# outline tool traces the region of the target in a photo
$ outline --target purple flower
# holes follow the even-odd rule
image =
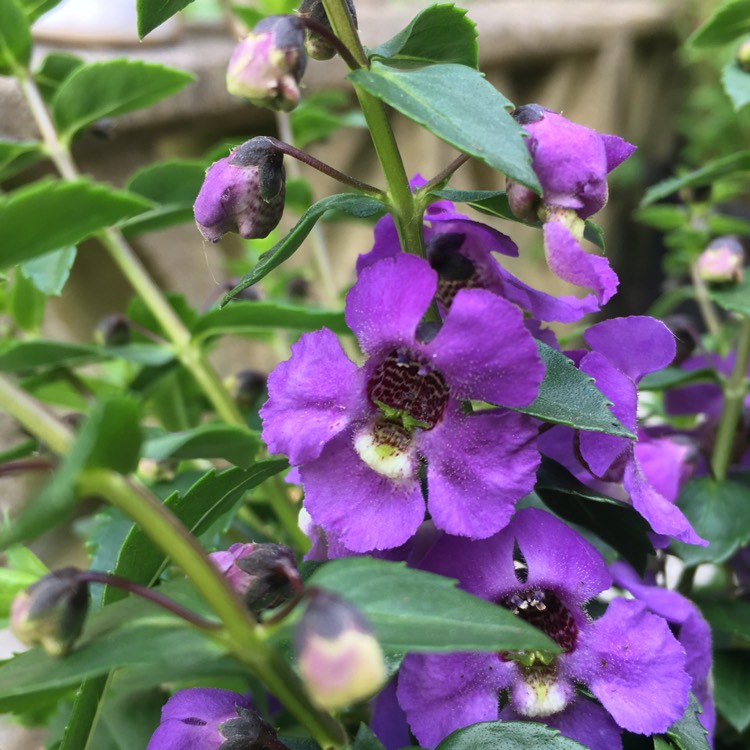
[[[644,603],[614,599],[603,616],[593,622],[583,608],[587,601],[610,586],[611,578],[605,563],[595,548],[553,516],[537,509],[521,509],[507,527],[488,540],[472,541],[446,537],[437,543],[424,560],[423,568],[458,579],[461,588],[506,608],[542,630],[564,650],[556,657],[526,652],[407,655],[398,678],[398,699],[420,744],[432,748],[454,730],[477,722],[499,720],[541,720],[592,750],[615,750],[621,747],[621,729],[643,734],[662,733],[682,715],[687,705],[690,680],[684,669],[686,655],[662,618],[648,612]],[[602,705],[576,692],[576,685],[584,685]]]
[[[677,630],[676,636],[686,652],[686,661],[685,670],[692,680],[691,689],[703,708],[703,713],[699,715],[699,719],[708,732],[709,742],[713,747],[713,736],[716,720],[715,710],[710,682],[710,674],[712,662],[711,635],[710,627],[695,604],[677,592],[661,588],[653,583],[647,583],[641,580],[633,569],[626,563],[619,561],[610,566],[615,584],[628,591],[639,601],[644,603],[651,612],[662,617]]]
[[[421,460],[426,461],[428,508],[436,527],[457,535],[485,538],[503,527],[512,515],[514,503],[532,489],[539,458],[534,443],[536,428],[531,419],[511,411],[494,409],[468,414],[461,410],[461,400],[474,399],[510,407],[526,405],[534,399],[544,371],[533,339],[524,327],[521,312],[503,299],[483,290],[462,290],[457,294],[441,327],[421,323],[437,289],[437,275],[424,260],[403,254],[366,268],[346,298],[346,318],[368,360],[359,368],[345,356],[335,336],[326,329],[302,336],[292,348],[293,355],[268,377],[269,400],[261,410],[264,440],[271,451],[285,453],[298,469],[305,492],[305,505],[314,523],[347,548],[356,553],[399,546],[412,536],[422,521],[425,509],[419,474]]]
[[[526,220],[541,219],[544,223],[544,245],[549,267],[559,277],[573,284],[593,289],[599,304],[605,304],[615,292],[618,280],[605,258],[586,253],[581,245],[584,229],[584,220],[600,210],[607,203],[608,191],[606,176],[632,154],[636,147],[617,136],[602,134],[571,121],[534,103],[517,108],[513,115],[530,136],[525,140],[532,157],[532,166],[544,191],[541,200],[530,189],[508,180],[507,193],[511,210],[520,218]]]
[[[443,309],[449,308],[457,292],[462,289],[485,289],[505,298],[531,314],[536,319],[546,321],[573,322],[600,307],[594,295],[579,299],[573,296],[556,297],[534,289],[516,278],[495,259],[493,253],[514,257],[518,257],[518,247],[508,236],[457,211],[453,203],[441,200],[428,205],[424,217],[424,235],[427,257],[432,267],[438,274],[437,299]],[[383,259],[401,254],[401,246],[392,216],[386,215],[377,222],[374,232],[375,242],[370,252],[357,258],[357,272]],[[418,174],[410,183],[413,188],[421,186],[425,181]]]
[[[247,699],[240,694],[227,690],[212,688],[191,688],[176,692],[162,708],[161,722],[149,741],[146,750],[220,750],[227,740],[244,738],[249,748],[254,741],[261,747],[263,737],[275,737],[275,732],[251,707]]]
[[[639,458],[652,462],[654,457],[646,451],[636,449],[637,444],[626,438],[584,431],[578,433],[577,451],[574,446],[575,436],[573,430],[565,427],[555,427],[540,438],[540,450],[569,468],[581,481],[590,484],[591,479],[622,484],[627,497],[634,507],[649,523],[654,532],[693,544],[707,544],[695,532],[686,517],[674,503],[675,495],[667,498],[658,488],[677,487],[677,482],[661,476],[654,485],[643,471]],[[637,383],[646,374],[663,368],[671,362],[675,354],[674,338],[664,324],[652,318],[641,316],[608,320],[590,327],[583,336],[591,351],[582,355],[578,367],[594,379],[597,387],[612,403],[612,412],[625,427],[635,433],[637,429]],[[664,444],[659,446],[662,460],[669,454],[669,460],[681,460],[685,453],[679,446]],[[651,451],[658,447],[652,442]],[[585,462],[581,467],[578,456]]]

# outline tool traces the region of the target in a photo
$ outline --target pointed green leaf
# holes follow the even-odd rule
[[[736,113],[750,102],[750,73],[744,71],[734,62],[726,65],[722,70],[721,79],[723,88],[731,100]]]
[[[730,42],[750,32],[750,17],[747,0],[728,0],[716,8],[710,18],[689,37],[685,44],[696,47],[706,47],[719,46]]]
[[[41,146],[38,142],[32,141],[16,141],[0,139],[0,181],[10,177],[36,162],[44,156]]]
[[[194,0],[137,0],[138,26],[138,34],[141,39],[176,13],[191,4]]]
[[[689,704],[682,718],[673,724],[666,732],[667,737],[675,743],[679,750],[711,750],[707,737],[707,732],[700,722],[698,716],[702,711],[701,707],[694,695],[690,692]]]
[[[3,251],[0,260],[0,269],[76,244],[92,234],[124,218],[145,210],[150,204],[140,197],[82,179],[70,182],[60,182],[44,179],[0,197],[0,235],[3,239]]]
[[[359,727],[354,742],[351,747],[351,750],[385,750],[384,746],[370,728],[362,722]]]
[[[31,57],[32,41],[29,23],[23,9],[16,0],[0,0],[0,75],[13,74],[15,69],[27,67]]]
[[[538,723],[495,721],[476,724],[456,731],[441,741],[436,750],[586,750],[584,746],[560,734],[559,730]]]
[[[467,17],[467,11],[452,4],[432,5],[418,14],[408,26],[391,39],[370,52],[370,58],[381,58],[381,62],[398,67],[417,67],[435,63],[454,63],[476,68],[478,64],[478,53],[476,25]]]
[[[68,278],[77,254],[77,250],[75,246],[57,250],[45,255],[34,258],[21,264],[21,270],[26,277],[31,280],[39,291],[48,296],[56,296],[60,295]]]
[[[66,78],[57,91],[52,101],[52,113],[63,140],[70,141],[79,130],[102,118],[111,117],[147,107],[179,91],[195,78],[189,73],[156,64],[126,59],[115,59],[109,61],[86,64],[77,68]]]
[[[625,428],[614,416],[610,408],[611,404],[596,387],[593,378],[576,368],[572,361],[562,353],[537,340],[538,351],[546,369],[544,378],[540,386],[537,398],[528,406],[515,409],[515,410],[554,424],[562,424],[577,429],[604,433],[634,439],[634,435]]]
[[[62,0],[21,0],[21,3],[27,15],[31,21],[36,21],[40,16],[54,8],[62,2]]]
[[[237,294],[258,281],[279,265],[292,256],[301,245],[319,219],[329,210],[336,210],[358,218],[367,218],[385,213],[385,206],[379,201],[365,195],[344,193],[327,197],[314,204],[300,219],[287,236],[260,257],[259,263],[242,279],[240,283],[225,296],[221,303],[223,307]]]
[[[41,94],[48,103],[52,101],[57,90],[64,80],[78,68],[85,64],[84,59],[69,53],[55,51],[47,54],[39,67],[34,73],[34,77]]]
[[[147,439],[143,447],[143,456],[160,462],[167,459],[223,458],[235,465],[246,469],[252,464],[260,444],[260,439],[258,434],[240,426],[215,423],[217,424],[203,424],[189,430],[161,435]]]
[[[742,650],[722,651],[715,651],[713,667],[714,691],[717,709],[723,717],[737,732],[742,733],[750,726],[750,681],[746,678],[750,671],[750,652]]]
[[[446,64],[433,65],[415,70],[398,70],[374,61],[371,68],[352,71],[348,76],[354,85],[364,89],[461,151],[475,157],[524,185],[540,193],[541,189],[537,178],[531,167],[531,158],[523,138],[523,130],[509,114],[508,109],[512,104],[477,71],[464,65]]]

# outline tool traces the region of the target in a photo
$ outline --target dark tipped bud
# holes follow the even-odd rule
[[[540,121],[545,117],[545,108],[538,104],[532,104],[523,105],[518,107],[512,111],[511,115],[519,125],[523,126]]]
[[[306,69],[307,59],[305,51],[305,29],[300,19],[291,14],[265,17],[235,48],[230,59],[227,72],[227,88],[229,93],[247,99],[257,106],[266,107],[276,110],[289,111],[297,105],[300,98],[299,83]]]
[[[218,725],[218,730],[225,739],[218,750],[267,750],[271,748],[275,749],[287,747],[277,739],[276,731],[252,708],[236,706],[237,718],[233,718]]]
[[[236,402],[240,408],[245,410],[253,408],[258,402],[266,390],[267,375],[257,371],[248,369],[238,372],[234,378],[234,388],[233,390]]]
[[[124,346],[130,343],[132,331],[129,321],[122,314],[116,313],[107,316],[101,320],[97,326],[95,338],[99,342],[106,346]]]
[[[286,286],[287,295],[292,299],[299,300],[304,300],[309,296],[310,290],[310,282],[305,278],[301,276],[295,276],[289,280]]]
[[[11,629],[18,639],[27,645],[40,644],[48,654],[55,656],[63,656],[69,653],[82,631],[89,604],[88,583],[80,581],[80,571],[72,566],[49,573],[16,597],[12,604],[10,621]]]
[[[369,625],[361,614],[351,605],[333,594],[321,591],[315,593],[298,624],[295,636],[295,651],[301,676],[312,701],[324,710],[336,711],[351,703],[368,698],[385,683],[387,676],[382,650]]]
[[[745,72],[750,72],[750,39],[743,42],[739,47],[736,54],[736,60],[739,67]]]
[[[283,155],[267,137],[256,137],[233,150],[229,156],[216,162],[207,170],[205,179],[194,205],[194,212],[196,223],[204,238],[215,243],[227,232],[236,231],[245,239],[264,238],[277,226],[283,214],[285,194],[285,171],[283,165]]]
[[[709,283],[722,284],[739,283],[742,279],[745,256],[743,246],[735,236],[724,236],[711,241],[697,259],[697,273],[702,280]]]
[[[335,47],[322,35],[313,30],[308,28],[305,35],[305,44],[308,55],[317,60],[329,60],[337,53]],[[298,15],[317,23],[333,33],[326,11],[321,0],[303,0],[297,11]],[[347,0],[347,6],[356,28],[358,22],[353,0]]]

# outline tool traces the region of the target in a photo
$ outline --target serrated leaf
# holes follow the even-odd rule
[[[138,28],[138,34],[141,39],[176,13],[191,4],[194,0],[137,0]]]
[[[529,722],[514,722],[497,721],[480,723],[455,731],[439,743],[436,750],[586,750],[584,746],[566,737],[561,736],[559,730],[541,724]]]
[[[529,405],[515,410],[550,423],[567,425],[576,429],[604,433],[634,439],[634,435],[630,432],[615,418],[610,409],[610,403],[596,387],[593,378],[577,369],[571,360],[560,352],[537,340],[538,351],[546,369],[544,378],[540,386],[537,398]]]
[[[55,94],[52,104],[52,113],[63,140],[69,142],[79,130],[102,118],[115,116],[150,106],[182,89],[195,78],[191,74],[156,64],[135,60],[116,59],[103,62],[89,63],[79,67],[66,78]]]
[[[363,557],[334,560],[317,569],[309,580],[311,584],[333,591],[359,608],[373,627],[378,639],[386,648],[398,651],[448,652],[460,651],[540,650],[555,653],[559,650],[547,637],[504,608],[473,596],[455,587],[454,580],[422,571],[406,568],[404,564]]]
[[[64,288],[77,255],[77,250],[74,246],[60,249],[24,262],[20,267],[22,272],[35,286],[42,293],[49,296],[59,296]]]
[[[146,440],[143,447],[143,456],[159,461],[169,459],[222,458],[242,468],[248,468],[252,463],[260,445],[260,439],[258,434],[240,426],[216,423],[218,424],[203,424],[189,430],[152,437]]]
[[[673,541],[673,547],[686,564],[693,565],[705,562],[723,563],[737,550],[750,542],[750,505],[748,501],[749,490],[747,485],[734,480],[726,480],[719,482],[707,477],[691,480],[683,489],[677,500],[677,504],[683,511],[698,535],[709,541],[708,547],[698,547]]]
[[[478,64],[478,53],[476,25],[467,17],[467,11],[452,4],[430,6],[417,15],[408,26],[388,41],[371,51],[370,56],[392,66],[401,67],[415,67],[436,63],[454,63],[476,68]]]
[[[354,741],[351,747],[351,750],[385,750],[384,746],[369,727],[362,723],[359,727]]]
[[[29,23],[22,7],[16,0],[0,0],[0,75],[13,74],[16,68],[27,68],[31,56],[32,42]]]
[[[713,671],[714,685],[714,695],[717,709],[726,720],[737,732],[742,733],[750,726],[750,681],[746,678],[750,671],[750,652],[742,650],[725,651],[719,650],[714,653]]]
[[[711,750],[707,738],[707,733],[698,719],[698,714],[702,713],[702,708],[695,697],[691,692],[688,706],[682,718],[674,724],[667,730],[666,734],[677,746],[681,750]]]
[[[746,274],[740,282],[721,285],[713,285],[709,287],[709,293],[712,300],[719,306],[728,311],[737,313],[744,316],[750,316],[750,276]]]
[[[33,141],[17,141],[0,139],[0,181],[5,180],[29,166],[33,164],[44,156],[40,143]]]
[[[57,90],[64,80],[78,68],[86,63],[83,59],[73,54],[56,51],[47,54],[39,67],[34,73],[34,77],[41,94],[47,102],[51,102]]]
[[[60,182],[44,179],[0,197],[0,235],[3,239],[3,252],[0,261],[0,269],[41,256],[64,247],[75,245],[92,234],[124,218],[141,212],[151,205],[138,196],[81,179],[69,182]]]
[[[736,113],[750,102],[750,74],[742,70],[735,61],[724,66],[721,75],[721,80],[724,90],[731,100]]]
[[[580,482],[558,463],[543,455],[535,489],[536,493],[549,508],[561,518],[589,529],[614,549],[643,576],[649,557],[655,551],[649,539],[650,526],[633,507],[593,491]]]
[[[711,161],[700,168],[684,174],[664,180],[650,187],[645,193],[640,206],[648,206],[667,197],[683,188],[709,185],[724,177],[738,175],[745,172],[750,171],[750,151],[744,151]]]
[[[507,108],[513,105],[477,71],[464,65],[441,64],[428,66],[417,70],[401,71],[373,61],[371,68],[353,71],[347,76],[354,85],[367,91],[461,151],[477,158],[529,188],[541,193],[539,182],[531,167],[531,158],[523,138],[523,130],[510,115]]]
[[[300,219],[287,236],[260,257],[258,264],[243,278],[239,284],[226,295],[222,301],[221,306],[225,305],[237,294],[258,281],[290,257],[301,245],[319,219],[329,210],[336,210],[358,218],[367,218],[385,213],[385,207],[380,201],[364,195],[343,193],[327,197],[314,204]]]
[[[687,41],[686,45],[696,47],[706,47],[719,46],[733,41],[739,37],[750,32],[750,17],[747,0],[727,0],[716,9],[705,23],[693,32]]]
[[[195,340],[204,340],[215,336],[229,334],[250,334],[277,328],[299,331],[311,331],[326,327],[338,334],[344,334],[349,332],[342,312],[315,309],[292,304],[258,301],[236,302],[223,308],[211,310],[200,318],[193,327],[191,332]]]

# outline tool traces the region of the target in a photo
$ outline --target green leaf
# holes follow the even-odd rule
[[[62,0],[21,0],[21,3],[27,15],[31,21],[34,21],[45,13],[54,8],[62,2]]]
[[[714,693],[717,709],[730,725],[741,734],[750,726],[750,681],[746,678],[750,671],[750,652],[742,650],[715,652],[713,665]]]
[[[306,148],[310,143],[328,138],[341,128],[346,127],[366,128],[366,122],[360,110],[350,109],[352,103],[344,91],[328,90],[306,95],[298,105],[290,114],[292,130],[294,137],[293,141],[298,148]],[[286,201],[289,206],[289,182],[288,180]]]
[[[749,489],[746,485],[734,480],[726,480],[719,482],[707,477],[691,480],[683,489],[676,502],[691,523],[697,534],[710,542],[708,547],[699,547],[673,542],[673,546],[686,564],[693,565],[705,562],[721,563],[725,561],[737,550],[750,542],[750,504],[748,500]]]
[[[722,86],[732,102],[735,112],[737,112],[750,103],[750,74],[742,70],[736,62],[732,62],[724,66],[721,75]]]
[[[744,316],[750,316],[750,276],[745,275],[741,282],[722,285],[712,285],[709,289],[710,296],[715,303],[727,311],[734,312]]]
[[[12,75],[17,67],[26,68],[30,61],[32,45],[30,27],[23,9],[16,0],[0,0],[0,75]]]
[[[730,601],[711,601],[699,602],[702,613],[710,623],[714,636],[717,645],[727,646],[731,648],[745,648],[750,647],[750,603],[738,600]]]
[[[538,650],[556,654],[559,650],[546,636],[504,608],[473,596],[456,588],[454,580],[422,571],[406,568],[404,564],[364,557],[334,560],[317,569],[310,579],[311,584],[333,591],[358,607],[371,623],[381,644],[392,650],[437,652],[474,651]]]
[[[593,491],[580,482],[558,463],[543,456],[535,490],[544,503],[556,514],[567,521],[587,528],[618,552],[643,576],[646,569],[648,558],[654,551],[649,539],[650,526],[633,507]]]
[[[143,167],[133,174],[125,186],[130,192],[140,195],[156,204],[154,208],[124,222],[119,226],[127,236],[133,236],[165,228],[180,223],[193,221],[193,205],[204,180],[206,165],[201,161],[173,160]]]
[[[21,372],[40,369],[45,369],[76,364],[94,359],[101,355],[101,350],[91,345],[69,343],[60,341],[30,340],[15,342],[4,352],[0,356],[0,371],[7,372]]]
[[[354,741],[351,747],[351,750],[385,750],[384,746],[370,728],[363,723],[361,723]]]
[[[296,252],[319,219],[329,210],[337,210],[358,218],[365,218],[383,214],[386,208],[380,201],[364,195],[343,193],[327,197],[314,204],[300,219],[287,236],[260,257],[259,262],[241,281],[238,285],[227,294],[222,301],[221,306],[225,306],[235,295],[258,281],[290,257]]]
[[[660,205],[652,205],[641,208],[635,211],[634,218],[639,222],[663,231],[678,229],[686,225],[689,221],[688,211],[687,207],[681,205],[665,204]]]
[[[83,59],[73,54],[55,51],[47,54],[34,74],[35,81],[45,101],[51,102],[60,85],[77,69],[86,63]]]
[[[604,433],[631,439],[636,438],[614,416],[610,409],[611,404],[594,385],[594,379],[577,369],[571,360],[563,354],[537,340],[538,351],[546,369],[544,379],[540,385],[538,397],[529,405],[515,410],[554,424],[561,424],[582,430]]]
[[[168,459],[223,458],[237,466],[247,468],[253,463],[260,444],[260,440],[258,434],[240,426],[215,423],[217,424],[204,424],[189,430],[152,437],[145,441],[143,449],[144,457],[160,461]]]
[[[35,335],[39,333],[44,317],[47,299],[25,275],[17,271],[8,299],[8,312],[18,326],[24,331]],[[13,339],[9,346],[13,346]]]
[[[237,301],[226,307],[212,310],[201,317],[193,327],[192,334],[195,340],[202,340],[225,334],[250,334],[279,328],[300,331],[311,331],[326,327],[338,334],[344,334],[349,332],[342,312],[315,309],[286,303],[255,301],[241,302]]]
[[[667,730],[666,734],[677,746],[681,750],[710,750],[706,731],[701,724],[698,718],[698,714],[702,713],[702,709],[695,697],[691,692],[689,704],[682,718],[674,724]]]
[[[675,746],[670,742],[662,737],[657,735],[653,737],[653,746],[654,750],[675,750]]]
[[[743,151],[731,155],[719,158],[708,163],[696,170],[664,180],[650,187],[646,192],[640,206],[647,206],[665,198],[683,188],[710,185],[720,179],[725,177],[750,171],[750,151]]]
[[[44,155],[41,145],[37,142],[33,141],[17,141],[0,139],[0,181],[5,180],[41,159]]]
[[[506,109],[513,105],[477,71],[464,65],[442,64],[403,72],[374,61],[370,70],[361,69],[349,73],[348,77],[354,85],[364,89],[461,151],[477,158],[529,188],[541,193],[539,182],[531,167],[531,158],[523,138],[523,129],[515,121]]]
[[[516,722],[496,721],[476,724],[457,730],[441,741],[436,750],[585,750],[584,746],[568,738],[561,736],[559,730],[532,722]]]
[[[417,67],[435,63],[454,63],[476,68],[478,64],[478,51],[476,25],[467,16],[467,11],[452,4],[434,5],[419,13],[409,25],[388,41],[374,49],[370,54],[370,58],[386,58],[380,61],[396,67]]]
[[[31,280],[39,291],[48,296],[59,296],[68,278],[77,254],[77,247],[73,246],[54,251],[48,254],[34,258],[21,264],[21,270],[26,277]]]
[[[176,13],[191,4],[194,0],[137,0],[138,26],[138,34],[141,39]]]
[[[750,17],[747,0],[729,0],[718,7],[704,24],[694,31],[685,44],[696,47],[706,47],[719,46],[732,41],[750,32]]]
[[[3,250],[0,269],[76,244],[92,234],[124,218],[145,210],[150,205],[139,197],[82,179],[69,182],[60,182],[44,179],[0,197],[0,235],[3,239]]]
[[[48,568],[41,562],[31,550],[20,546],[15,546],[8,549],[5,554],[6,562],[0,569],[0,621],[7,619],[10,613],[11,604],[16,595],[49,572]]]
[[[718,377],[716,371],[712,369],[685,370],[675,367],[669,367],[660,371],[647,374],[638,384],[639,391],[654,390],[658,391],[698,382],[718,382]]]
[[[79,130],[102,118],[111,117],[147,107],[184,88],[194,77],[189,73],[159,65],[135,60],[116,59],[103,62],[89,63],[79,67],[68,76],[56,92],[52,104],[52,113],[63,140],[69,142]]]

